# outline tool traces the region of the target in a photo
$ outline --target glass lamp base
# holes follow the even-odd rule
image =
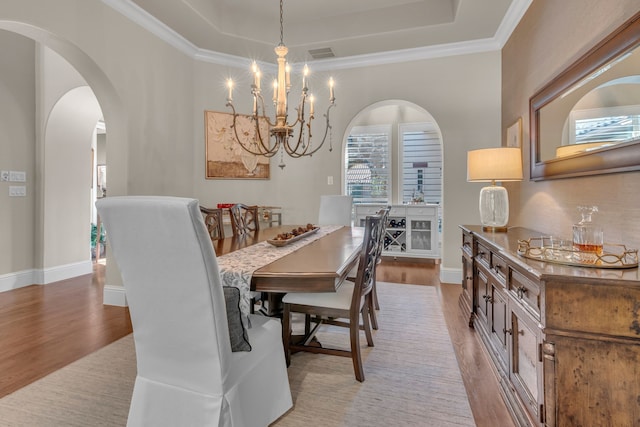
[[[479,206],[481,223],[484,231],[506,231],[506,227],[509,215],[509,203],[507,190],[501,186],[492,185],[482,188],[480,195]]]

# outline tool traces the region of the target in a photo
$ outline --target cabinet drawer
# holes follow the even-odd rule
[[[406,211],[405,207],[391,207],[389,214],[389,216],[404,216],[406,215]]]
[[[633,338],[636,347],[640,342],[640,288],[636,286],[617,285],[610,283],[588,283],[559,281],[548,281],[545,285],[545,305],[546,327],[553,329],[569,330],[593,334]]]
[[[494,274],[505,287],[506,285],[506,279],[508,270],[508,266],[504,259],[495,253],[491,253],[491,268]]]
[[[425,206],[407,206],[407,215],[410,216],[435,216],[437,212],[436,211],[437,207]]]
[[[489,249],[485,246],[479,243],[478,244],[477,246],[476,261],[483,265],[488,269],[491,267],[491,253]]]
[[[539,315],[540,313],[540,289],[538,285],[516,271],[512,271],[509,285],[509,289],[515,296],[518,300],[531,308]]]
[[[473,236],[469,234],[463,233],[463,240],[462,247],[463,251],[470,255],[473,255]]]
[[[376,214],[379,210],[385,207],[384,205],[370,205],[364,206],[360,205],[356,205],[356,215],[372,215]]]

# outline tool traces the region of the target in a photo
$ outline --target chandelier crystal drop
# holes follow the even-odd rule
[[[231,108],[233,117],[233,129],[236,141],[244,151],[257,156],[273,157],[280,151],[281,159],[279,166],[282,170],[285,166],[283,159],[285,151],[291,158],[298,158],[312,155],[320,149],[329,135],[330,145],[329,151],[332,151],[331,132],[331,125],[329,119],[330,109],[335,105],[334,86],[334,78],[329,78],[329,105],[324,115],[325,119],[325,125],[324,136],[319,144],[312,144],[312,138],[311,125],[314,118],[314,96],[310,94],[308,86],[309,69],[305,63],[302,74],[302,87],[299,101],[296,110],[295,119],[292,123],[288,123],[288,97],[291,87],[290,75],[291,67],[287,62],[286,57],[288,49],[283,42],[283,0],[280,0],[280,44],[274,48],[277,58],[277,77],[273,82],[273,95],[272,99],[275,109],[275,120],[267,116],[261,89],[261,82],[262,74],[256,62],[252,63],[253,82],[251,86],[251,91],[253,98],[253,109],[251,117],[255,130],[255,140],[247,144],[244,138],[239,138],[236,124],[238,116],[232,101],[234,83],[232,79],[227,79],[228,94],[226,106]],[[269,135],[263,135],[264,131],[260,125],[261,120],[268,123],[270,130]],[[293,137],[297,131],[297,138]],[[308,112],[305,111],[308,103]]]

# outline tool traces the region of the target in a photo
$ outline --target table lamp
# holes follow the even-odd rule
[[[491,182],[491,186],[483,187],[480,193],[479,206],[481,222],[484,231],[502,232],[507,231],[507,225],[509,213],[509,204],[507,191],[504,187],[496,185],[496,181],[519,181],[523,179],[521,152],[520,148],[502,147],[476,150],[467,152],[467,182]]]

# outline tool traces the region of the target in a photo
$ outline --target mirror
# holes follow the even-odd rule
[[[531,180],[539,180],[561,178],[640,170],[640,13],[638,13],[530,98]]]

